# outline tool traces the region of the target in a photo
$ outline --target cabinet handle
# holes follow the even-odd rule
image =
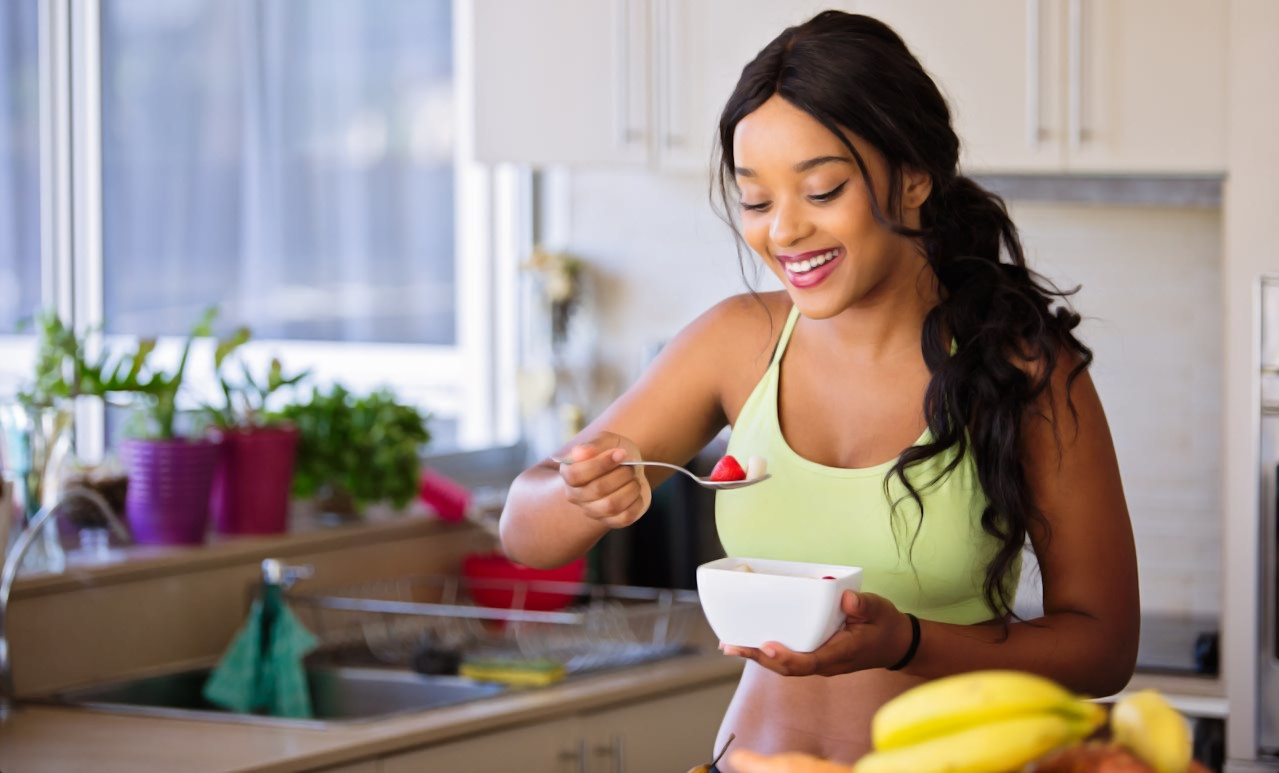
[[[596,756],[609,757],[609,773],[625,773],[625,758],[624,737],[619,734],[610,735],[610,744],[597,746],[595,750]]]
[[[1068,8],[1068,50],[1069,64],[1068,115],[1068,134],[1071,147],[1079,148],[1088,137],[1082,119],[1084,88],[1083,56],[1084,52],[1085,0],[1070,0]]]
[[[675,62],[676,52],[680,50],[680,29],[678,17],[680,13],[681,4],[673,0],[666,0],[661,6],[664,18],[662,27],[666,33],[663,54],[663,90],[665,94],[665,111],[663,133],[663,141],[666,149],[672,149],[681,144],[684,140],[675,130],[682,122],[677,118],[677,109],[679,101],[675,84],[676,71]]]
[[[630,80],[632,68],[629,25],[630,17],[630,0],[613,0],[614,34],[614,78],[617,85],[614,112],[617,144],[623,147],[641,139],[641,133],[630,126]]]
[[[563,762],[569,762],[576,761],[577,773],[588,773],[587,743],[585,739],[579,740],[576,750],[565,750],[560,752],[559,756],[559,760]]]
[[[1036,148],[1042,140],[1046,138],[1046,133],[1041,123],[1042,104],[1041,85],[1041,68],[1042,62],[1041,39],[1041,22],[1042,0],[1027,0],[1027,89],[1028,95],[1026,109],[1027,143],[1032,148]]]

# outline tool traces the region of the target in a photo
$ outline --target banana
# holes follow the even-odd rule
[[[1110,725],[1114,740],[1132,750],[1158,773],[1185,773],[1189,768],[1192,756],[1192,742],[1188,722],[1155,690],[1143,690],[1118,701],[1111,711]]]
[[[879,709],[872,720],[872,742],[876,750],[890,750],[908,746],[973,726],[998,720],[1042,712],[1057,712],[1091,721],[1095,720],[1101,708],[1082,701],[1051,680],[1028,673],[1008,670],[987,670],[960,674],[927,682],[892,699]]]
[[[986,722],[904,747],[872,752],[857,762],[853,773],[993,773],[1015,770],[1053,750],[1083,738],[1095,727],[1090,720],[1074,719],[1056,712],[1042,712]]]

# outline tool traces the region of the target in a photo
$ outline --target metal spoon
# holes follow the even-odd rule
[[[685,468],[677,465],[667,463],[651,461],[624,461],[619,463],[620,466],[631,466],[635,467],[652,466],[662,467],[677,471],[692,479],[705,488],[717,490],[728,490],[742,488],[759,483],[770,478],[772,474],[768,473],[756,478],[734,481],[714,481],[709,478],[702,478]],[[573,460],[561,457],[551,456],[550,459],[558,464],[569,465],[574,464]]]

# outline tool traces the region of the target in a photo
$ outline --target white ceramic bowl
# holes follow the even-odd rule
[[[728,557],[704,564],[697,568],[697,585],[701,604],[710,626],[724,644],[756,648],[767,642],[777,642],[797,652],[811,652],[831,637],[845,621],[839,601],[845,590],[860,590],[863,569],[856,567],[762,559]]]

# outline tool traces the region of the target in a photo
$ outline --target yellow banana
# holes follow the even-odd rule
[[[854,767],[854,773],[993,773],[1015,770],[1053,750],[1078,740],[1091,732],[1091,723],[1072,719],[1054,711],[991,721],[904,747],[874,752],[862,758]]]
[[[1188,724],[1184,717],[1155,690],[1143,690],[1118,701],[1111,711],[1111,729],[1114,740],[1132,750],[1158,773],[1185,773],[1189,768],[1192,756],[1192,740]]]
[[[1041,712],[1060,711],[1072,716],[1095,717],[1096,712],[1083,707],[1092,705],[1080,701],[1072,694],[1051,680],[1028,673],[1008,670],[989,670],[965,673],[933,680],[914,688],[891,700],[879,709],[872,720],[872,739],[875,750],[886,750],[905,747],[962,729],[997,720]]]

